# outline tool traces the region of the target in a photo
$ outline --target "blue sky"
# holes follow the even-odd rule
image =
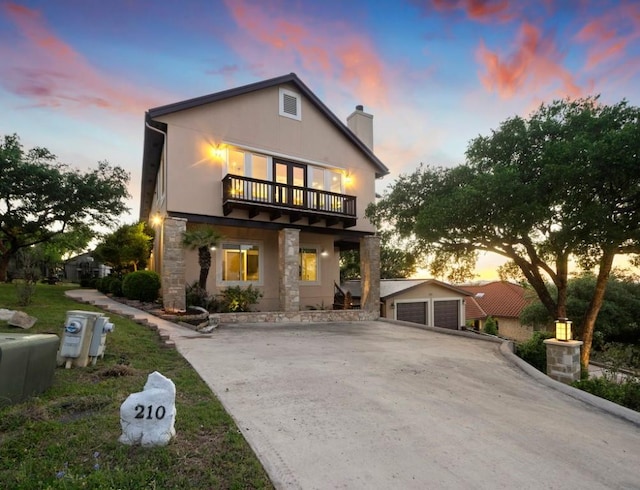
[[[83,169],[105,159],[131,172],[131,214],[122,219],[131,223],[138,216],[144,113],[146,109],[280,75],[294,71],[343,121],[358,103],[374,115],[375,151],[392,173],[377,184],[380,192],[401,173],[410,172],[420,163],[449,166],[463,162],[468,141],[480,134],[487,134],[503,120],[516,114],[526,116],[541,103],[561,98],[600,94],[604,103],[614,103],[624,98],[640,106],[640,2],[619,0],[493,0],[298,1],[278,0],[177,1],[159,0],[41,0],[8,2],[0,0],[0,135],[18,133],[25,147],[46,146],[63,161]]]

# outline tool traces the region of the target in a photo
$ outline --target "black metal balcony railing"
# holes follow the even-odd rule
[[[261,212],[268,212],[272,220],[288,214],[292,223],[303,217],[308,217],[310,225],[324,218],[328,227],[342,221],[345,227],[355,226],[356,220],[356,197],[325,191],[228,174],[223,178],[223,211],[226,216],[234,209],[249,209],[249,217],[253,218]]]

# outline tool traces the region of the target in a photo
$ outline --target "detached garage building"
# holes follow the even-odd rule
[[[465,299],[473,294],[443,282],[432,279],[385,279],[380,281],[381,317],[456,330],[465,325]],[[356,305],[361,295],[360,281],[347,281],[340,286],[344,290],[350,292]]]

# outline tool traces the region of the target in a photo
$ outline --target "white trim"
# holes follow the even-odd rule
[[[295,92],[283,88],[279,88],[279,115],[292,119],[300,121],[301,119],[301,95]],[[285,111],[284,103],[285,97],[289,97],[295,99],[296,109],[295,108],[296,113],[294,114]]]

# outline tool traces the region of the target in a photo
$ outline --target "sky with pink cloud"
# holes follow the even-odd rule
[[[606,104],[626,99],[640,106],[640,1],[634,0],[355,0],[348,1],[260,0],[181,1],[157,0],[15,0],[0,0],[0,135],[18,133],[25,147],[46,146],[63,161],[84,169],[104,159],[131,172],[131,212],[122,222],[133,222],[138,215],[144,115],[146,109],[294,72],[344,121],[358,103],[374,116],[375,151],[392,173],[377,184],[380,192],[401,173],[412,172],[420,163],[449,166],[463,162],[468,141],[480,134],[487,134],[508,116],[529,114],[541,103],[561,98],[599,94]]]

